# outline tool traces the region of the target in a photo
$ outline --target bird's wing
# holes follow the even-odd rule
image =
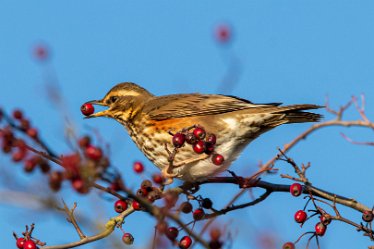
[[[260,105],[254,104],[247,100],[231,96],[207,94],[178,94],[174,95],[155,97],[149,100],[146,104],[146,106],[143,110],[151,119],[158,120],[162,120],[172,118],[179,118],[193,116],[209,115],[218,114],[240,110],[262,106],[269,106],[267,105]],[[278,105],[280,104],[274,103],[273,105]]]

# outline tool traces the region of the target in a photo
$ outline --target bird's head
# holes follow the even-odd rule
[[[98,105],[108,107],[108,108],[102,111],[91,114],[86,118],[103,117],[107,117],[115,119],[122,123],[127,122],[131,119],[140,111],[144,104],[149,98],[153,97],[153,95],[143,88],[134,83],[127,82],[118,84],[111,89],[101,100],[95,100],[87,102],[94,105]]]

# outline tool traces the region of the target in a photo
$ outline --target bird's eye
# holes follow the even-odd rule
[[[118,97],[117,96],[114,96],[110,97],[110,102],[113,103],[117,101],[118,99]]]

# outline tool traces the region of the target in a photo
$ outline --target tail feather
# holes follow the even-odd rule
[[[276,107],[269,109],[270,113],[275,114],[279,114],[268,120],[264,125],[267,126],[274,127],[282,124],[293,123],[316,122],[320,121],[323,117],[322,115],[310,112],[305,112],[305,110],[309,110],[314,109],[323,108],[323,106],[308,104],[301,104],[299,105],[295,105]]]

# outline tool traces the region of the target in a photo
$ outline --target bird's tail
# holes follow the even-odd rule
[[[308,104],[300,104],[296,105],[284,106],[279,106],[269,107],[268,113],[274,114],[278,114],[280,115],[275,115],[271,118],[263,125],[273,127],[283,124],[292,123],[315,122],[320,121],[323,117],[322,115],[310,112],[306,112],[305,110],[308,110],[322,108],[323,106]]]

